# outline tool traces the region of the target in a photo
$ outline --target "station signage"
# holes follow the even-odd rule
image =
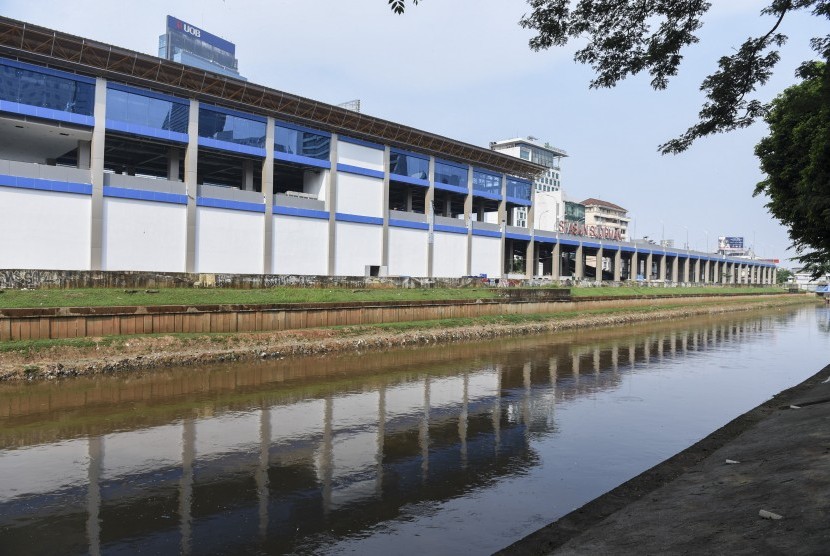
[[[582,223],[559,221],[558,231],[566,234],[618,241],[622,241],[622,230],[608,226],[596,225],[587,226]]]

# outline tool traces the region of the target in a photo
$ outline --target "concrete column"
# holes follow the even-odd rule
[[[425,196],[425,209],[427,213],[428,228],[427,263],[427,276],[431,278],[434,273],[434,222],[435,218],[434,201],[435,161],[435,157],[430,155],[429,160],[428,175],[429,187]]]
[[[195,421],[191,418],[186,418],[183,423],[182,432],[182,472],[179,484],[179,504],[180,542],[180,553],[186,555],[190,554],[191,550],[192,526],[192,494],[194,479],[195,447],[196,436]]]
[[[527,226],[531,239],[528,243],[526,258],[526,277],[531,278],[535,275],[538,268],[538,250],[536,247],[534,239],[535,235],[535,228],[534,224],[535,216],[536,189],[535,184],[531,180],[531,204],[527,209]]]
[[[429,432],[430,410],[430,380],[428,375],[424,381],[423,412],[419,429],[419,442],[421,450],[422,464],[421,462],[422,479],[425,484],[427,482],[429,469],[429,449],[430,441]]]
[[[245,191],[254,191],[253,161],[249,159],[243,159],[242,170],[242,178],[241,189]]]
[[[602,271],[604,252],[604,250],[601,245],[597,252],[595,259],[595,282],[600,283],[602,280]]]
[[[255,476],[255,480],[257,489],[258,505],[259,527],[259,536],[261,541],[267,540],[268,516],[268,510],[270,495],[268,470],[270,465],[270,455],[271,433],[270,410],[267,408],[262,408],[260,418],[260,447],[259,460]]]
[[[653,273],[653,253],[650,251],[646,257],[646,262],[645,277],[647,282],[651,282]]]
[[[621,273],[622,271],[622,250],[618,247],[615,253],[613,267],[614,267],[613,280],[616,282],[620,282],[622,277]]]
[[[718,284],[721,282],[719,274],[720,270],[720,261],[713,261],[712,265],[713,267],[713,283]]]
[[[581,241],[576,250],[575,269],[573,278],[579,280],[584,280],[584,255],[583,246]]]
[[[507,195],[507,180],[506,175],[502,174],[501,185],[501,201],[499,202],[498,215],[498,219],[500,226],[501,236],[500,259],[500,266],[501,270],[500,274],[503,278],[506,274],[505,269],[506,231],[507,215],[506,199]]]
[[[704,283],[709,283],[711,282],[710,273],[710,261],[707,259],[704,263]]]
[[[697,284],[699,284],[701,280],[701,262],[699,258],[694,260],[694,278],[693,282]]]
[[[107,93],[106,78],[96,78],[95,97],[93,113],[94,119],[94,124],[90,149],[90,174],[92,189],[91,202],[90,259],[89,266],[90,270],[103,270],[103,238],[104,230],[103,201],[106,116],[106,99]]]
[[[265,211],[263,253],[263,274],[279,273],[278,265],[274,259],[273,238],[274,217],[273,212],[274,178],[274,148],[275,130],[274,118],[268,116],[266,124],[265,146],[266,154],[262,167],[262,192],[265,203]]]
[[[561,247],[558,242],[554,244],[552,252],[552,269],[551,280],[559,280],[561,275]]]
[[[667,265],[666,256],[665,252],[660,256],[659,273],[659,278],[661,281],[665,281],[667,277]]]
[[[100,522],[101,494],[100,483],[103,472],[104,454],[103,438],[98,436],[88,438],[88,469],[87,512],[86,532],[90,555],[97,556],[101,554],[100,539],[101,527]]]
[[[77,144],[77,163],[76,165],[78,169],[84,169],[89,170],[91,166],[91,150],[92,148],[91,141],[79,140]]]
[[[677,283],[679,280],[679,262],[680,260],[678,255],[673,258],[672,270],[672,274],[671,276],[672,282]]]
[[[330,162],[331,168],[328,174],[327,190],[326,195],[326,208],[329,212],[328,245],[328,276],[334,276],[336,271],[335,265],[336,251],[336,214],[337,182],[338,138],[337,134],[332,133],[330,144]],[[384,172],[387,177],[389,173],[388,156],[385,155],[384,159],[385,163]]]
[[[327,396],[325,400],[323,431],[322,445],[320,449],[320,469],[322,488],[322,500],[323,512],[325,516],[329,515],[331,509],[334,467],[333,440],[334,433],[333,426],[333,397]]]
[[[198,186],[197,179],[198,157],[198,133],[199,111],[199,101],[191,98],[189,109],[188,132],[188,142],[185,153],[184,179],[187,195],[186,234],[186,255],[185,262],[186,272],[196,272],[196,225]]]
[[[383,218],[382,243],[382,251],[381,264],[388,269],[389,261],[389,206],[390,184],[390,172],[389,174],[391,152],[390,148],[387,144],[384,149],[383,160],[384,175],[383,180],[383,206],[382,210]],[[408,200],[411,211],[411,193]]]
[[[466,275],[472,275],[472,244],[473,238],[472,231],[473,227],[472,222],[473,192],[473,176],[474,170],[472,165],[467,165],[467,193],[464,204],[464,220],[467,231],[466,267]]]
[[[383,491],[383,461],[385,441],[386,407],[386,386],[382,384],[379,388],[378,415],[377,443],[375,462],[376,473],[375,482],[375,491],[377,496],[381,499]]]
[[[632,253],[629,268],[629,279],[632,281],[636,281],[637,277],[638,268],[639,262],[638,258],[638,254],[636,251]]]
[[[683,267],[684,267],[683,274],[683,282],[687,284],[690,280],[690,266],[691,260],[687,255],[684,260]]]
[[[181,155],[178,147],[169,147],[167,153],[167,179],[171,181],[179,181],[179,177],[181,164]]]

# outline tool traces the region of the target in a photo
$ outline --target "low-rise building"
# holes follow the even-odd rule
[[[585,209],[585,226],[600,226],[615,230],[619,230],[622,240],[628,240],[628,226],[631,220],[627,216],[627,210],[620,206],[600,199],[592,198],[588,198],[581,202]]]

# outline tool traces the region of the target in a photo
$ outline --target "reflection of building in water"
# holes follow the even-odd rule
[[[180,410],[182,395],[202,392],[204,379],[170,390],[171,409],[167,410],[156,400],[135,405],[148,408],[145,416],[124,408],[126,395],[94,409],[95,415],[108,415],[88,439],[90,426],[84,416],[81,430],[71,429],[48,445],[27,427],[16,437],[0,436],[4,444],[19,448],[0,452],[0,475],[17,479],[0,485],[0,542],[12,554],[58,546],[69,553],[138,549],[150,552],[239,552],[256,544],[262,552],[313,551],[319,536],[362,530],[399,516],[401,507],[422,501],[450,499],[487,482],[525,470],[537,463],[530,439],[554,432],[556,404],[620,386],[622,373],[691,352],[727,346],[766,329],[768,320],[734,321],[689,330],[661,330],[632,340],[628,329],[617,338],[586,346],[564,341],[520,353],[487,353],[474,364],[442,374],[412,363],[405,374],[366,379],[364,387],[351,382],[340,388],[275,389],[272,376],[217,373],[236,385],[241,402],[216,407],[197,397],[191,412]],[[19,418],[30,423],[44,407],[33,390],[29,413]],[[50,396],[52,410],[69,399]],[[226,404],[232,393],[223,393],[214,404]],[[135,388],[147,394],[146,384]],[[1,415],[12,411],[0,405]]]

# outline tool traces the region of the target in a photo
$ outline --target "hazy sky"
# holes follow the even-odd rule
[[[524,0],[425,0],[402,16],[392,15],[385,0],[188,0],[182,1],[0,0],[0,13],[13,18],[155,55],[168,13],[237,44],[240,72],[253,82],[330,103],[361,99],[362,112],[485,147],[493,140],[532,135],[566,150],[570,157],[563,160],[563,186],[568,197],[577,200],[595,196],[629,209],[637,236],[673,238],[679,247],[687,240],[696,249],[713,248],[719,235],[744,236],[762,257],[788,258],[786,230],[769,217],[762,198],[752,198],[752,190],[762,177],[752,148],[767,131],[764,124],[697,142],[685,155],[661,156],[656,147],[686,130],[696,119],[702,100],[700,81],[715,69],[718,57],[731,53],[748,37],[766,33],[773,23],[758,13],[769,2],[756,0],[715,0],[699,35],[702,42],[686,51],[680,74],[665,91],[653,92],[647,75],[630,79],[609,90],[588,90],[591,70],[572,62],[573,47],[536,53],[526,46],[531,34],[516,23],[528,9]],[[805,13],[787,17],[779,30],[791,37],[774,76],[760,94],[765,101],[796,81],[793,72],[801,61],[815,57],[808,45],[809,37],[827,34],[826,22]]]

